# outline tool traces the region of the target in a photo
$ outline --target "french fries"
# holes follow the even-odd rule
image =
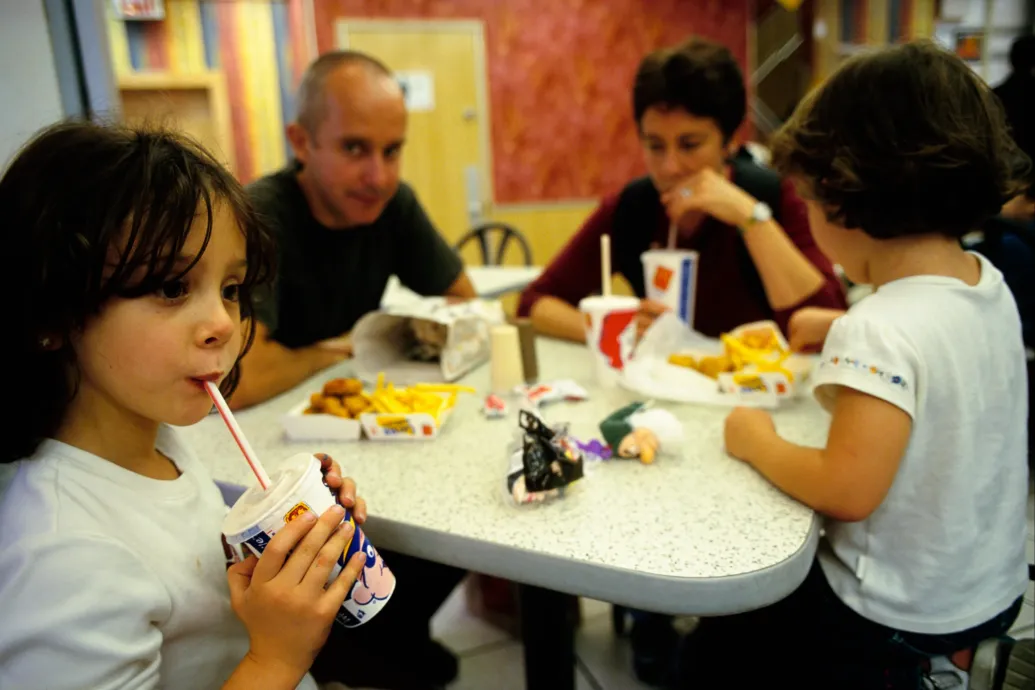
[[[474,388],[452,384],[419,383],[411,387],[398,389],[387,380],[383,372],[378,374],[373,392],[368,394],[363,389],[362,383],[356,379],[336,379],[325,383],[322,393],[314,393],[304,414],[331,414],[345,418],[358,419],[361,415],[369,413],[400,415],[423,413],[431,415],[435,420],[436,424],[440,423],[442,414],[453,407],[460,393],[476,393]]]
[[[674,354],[669,356],[668,363],[693,369],[712,378],[718,378],[719,374],[728,373],[784,373],[790,383],[794,381],[793,373],[784,365],[791,353],[782,347],[775,333],[770,329],[760,329],[743,332],[739,337],[729,334],[721,334],[720,339],[724,347],[723,355],[704,356],[697,359],[687,354]]]

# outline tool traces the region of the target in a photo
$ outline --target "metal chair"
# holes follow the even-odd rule
[[[532,254],[530,246],[523,234],[515,228],[505,223],[495,222],[488,222],[477,226],[467,233],[456,243],[455,248],[458,253],[470,242],[477,241],[480,247],[483,265],[490,266],[500,266],[508,246],[512,241],[516,243],[522,252],[525,266],[533,266]]]

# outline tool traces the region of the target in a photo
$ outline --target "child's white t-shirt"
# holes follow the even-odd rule
[[[220,529],[226,510],[220,491],[207,472],[169,427],[161,428],[157,449],[175,462],[182,475],[173,481],[152,480],[59,441],[45,441],[32,458],[18,462],[0,501],[0,688],[111,689],[218,690],[249,649],[247,633],[231,609],[225,571],[233,556],[224,547]],[[307,674],[298,688],[315,690],[316,685]]]
[[[894,404],[913,418],[910,440],[891,488],[883,502],[867,519],[855,523],[828,521],[819,559],[828,581],[842,601],[865,618],[896,629],[925,634],[955,633],[985,622],[1006,609],[1026,588],[1027,407],[1026,362],[1017,307],[999,271],[979,255],[982,276],[976,287],[948,277],[917,276],[891,282],[857,304],[833,324],[815,374],[816,397],[830,410],[838,385],[854,389]]]

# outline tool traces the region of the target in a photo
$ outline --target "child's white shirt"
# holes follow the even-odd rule
[[[826,577],[842,601],[865,618],[896,629],[925,634],[951,633],[979,625],[1003,611],[1026,590],[1027,414],[1026,362],[1017,307],[999,271],[979,255],[982,276],[976,287],[948,277],[918,276],[887,283],[833,324],[814,377],[816,397],[830,410],[839,385],[855,389],[899,407],[913,419],[910,440],[891,488],[883,502],[867,519],[852,523],[829,520],[819,558]]]
[[[174,461],[182,476],[172,481],[154,480],[135,474],[101,458],[58,441],[45,441],[31,458],[16,463],[0,499],[0,688],[108,689],[218,690],[248,651],[248,635],[230,607],[226,570],[233,557],[222,541],[221,525],[227,510],[219,490],[207,472],[170,427],[161,428],[157,449]],[[316,685],[307,674],[298,688],[315,690]]]

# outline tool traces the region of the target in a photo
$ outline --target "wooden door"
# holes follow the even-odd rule
[[[414,187],[421,202],[441,234],[452,244],[471,228],[472,212],[480,214],[489,198],[486,151],[488,118],[484,89],[484,45],[480,22],[388,21],[343,21],[337,27],[338,47],[361,51],[378,58],[401,77],[401,83],[410,85],[408,127],[402,162],[402,178]]]

